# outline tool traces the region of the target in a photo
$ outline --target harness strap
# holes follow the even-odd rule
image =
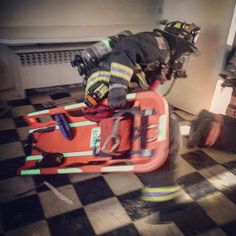
[[[141,141],[140,145],[142,150],[145,150],[147,145],[147,138],[148,122],[148,117],[153,114],[154,110],[152,109],[147,109],[143,112],[145,113],[141,116],[141,129],[140,131]]]
[[[58,125],[63,136],[68,140],[72,140],[73,136],[71,128],[69,125],[69,123],[66,116],[64,115],[66,114],[60,113],[62,114],[57,114],[52,116],[56,121]]]
[[[147,139],[146,141],[147,134],[148,118],[148,116],[142,116],[141,119],[141,134],[140,132],[141,140],[141,145],[140,143],[141,149],[146,149],[147,141],[146,143]]]

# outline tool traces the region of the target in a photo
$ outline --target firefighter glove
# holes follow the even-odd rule
[[[127,100],[126,102],[127,87],[125,85],[119,84],[113,84],[109,86],[109,91],[108,98],[109,106],[116,109],[121,109],[126,107]]]

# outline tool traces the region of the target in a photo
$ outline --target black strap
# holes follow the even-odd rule
[[[140,145],[142,150],[145,149],[146,149],[147,143],[147,136],[148,120],[148,116],[145,115],[141,117],[141,128],[140,133],[141,139],[141,143]]]

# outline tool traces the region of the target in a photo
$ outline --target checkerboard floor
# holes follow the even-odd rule
[[[15,175],[17,168],[23,165],[25,152],[24,147],[27,137],[28,127],[22,117],[26,113],[43,109],[49,107],[75,103],[83,95],[78,88],[65,91],[61,89],[49,92],[40,91],[36,93],[29,92],[27,99],[9,101],[4,109],[0,109],[0,201],[1,205],[0,212],[0,235],[13,236],[26,236],[31,235],[37,236],[94,235],[112,236],[157,235],[198,235],[211,236],[236,235],[236,155],[211,149],[187,149],[183,137],[183,145],[180,156],[178,157],[176,173],[178,182],[183,188],[181,199],[187,206],[181,211],[172,211],[164,212],[160,211],[161,206],[151,206],[141,201],[140,196],[140,190],[143,186],[138,176],[132,173],[126,174],[108,174],[104,175],[94,174],[79,174],[44,176],[30,176],[24,177]],[[69,204],[56,197],[53,192],[43,185],[43,181],[47,181],[55,187],[62,193],[73,201],[73,204]],[[192,117],[180,111],[176,111],[182,123],[188,121]],[[150,222],[154,219],[154,224]]]

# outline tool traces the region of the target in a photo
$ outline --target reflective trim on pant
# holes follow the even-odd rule
[[[234,119],[236,119],[236,109],[235,109],[231,107],[230,106],[229,104],[226,111],[226,115]]]
[[[205,145],[210,147],[211,146],[215,144],[221,132],[221,124],[217,122],[213,122],[212,125],[211,129],[206,139],[205,144]]]
[[[158,202],[162,202],[172,200],[176,198],[177,196],[177,194],[180,189],[180,187],[178,186],[170,186],[166,187],[157,187],[159,188],[151,187],[145,187],[142,191],[143,196],[142,197],[144,201]]]
[[[236,106],[236,97],[235,96],[231,96],[231,99],[230,104],[234,106]]]
[[[111,75],[122,79],[125,80],[129,83],[133,74],[133,70],[129,67],[118,63],[113,62],[111,65]]]

